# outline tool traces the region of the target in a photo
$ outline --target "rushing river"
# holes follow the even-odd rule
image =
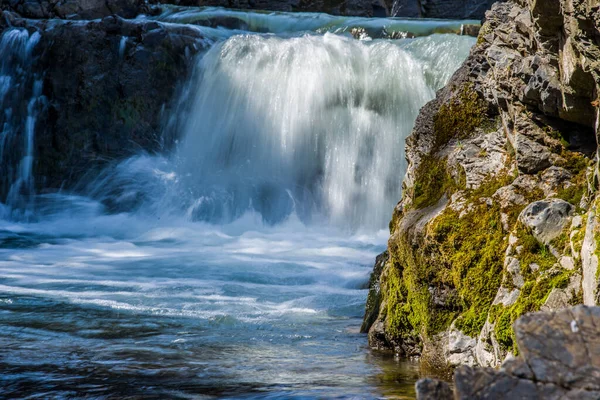
[[[174,8],[155,18],[170,23],[193,24],[215,43],[197,59],[196,73],[181,91],[179,112],[166,119],[184,121],[178,148],[171,154],[156,156],[140,155],[110,167],[96,177],[81,184],[79,193],[32,194],[31,151],[25,150],[19,171],[14,171],[14,190],[0,209],[0,397],[15,398],[375,398],[411,398],[418,371],[416,364],[369,352],[365,335],[358,333],[367,293],[365,288],[375,256],[384,249],[391,210],[400,197],[405,164],[403,147],[420,107],[434,96],[466,57],[474,38],[440,33],[460,28],[460,22],[343,18],[314,14],[269,14]],[[27,140],[35,141],[35,114],[43,107],[39,77],[26,77],[27,55],[38,39],[14,29],[3,36],[0,48],[7,57],[0,67],[0,107],[4,96],[31,96],[29,113],[3,127],[0,151],[17,129],[25,129]],[[238,19],[234,30],[215,27],[201,21],[214,17]],[[420,36],[395,40],[378,38],[384,30]],[[376,40],[355,40],[348,32],[360,26]]]

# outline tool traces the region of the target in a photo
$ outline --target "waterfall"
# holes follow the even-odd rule
[[[0,61],[0,110],[4,111],[0,115],[0,166],[2,166],[1,185],[8,189],[5,203],[13,213],[29,219],[33,214],[35,187],[33,173],[35,129],[38,116],[45,106],[45,99],[42,93],[43,80],[41,76],[33,71],[33,51],[40,38],[40,34],[36,32],[30,34],[26,29],[8,29],[4,33],[0,42],[0,53],[3,57]]]
[[[360,41],[332,34],[310,35],[289,37],[266,35],[236,35],[213,46],[198,62],[195,78],[189,83],[181,102],[187,105],[188,112],[175,116],[183,127],[182,138],[175,153],[167,158],[137,157],[107,171],[91,186],[90,193],[117,211],[135,208],[163,217],[182,215],[191,220],[223,224],[237,219],[249,211],[257,212],[267,224],[276,224],[295,214],[306,224],[322,224],[354,229],[381,229],[389,221],[390,211],[401,196],[402,179],[405,171],[404,142],[411,130],[419,110],[447,80],[469,50],[470,42],[456,36],[434,36],[407,41]]]

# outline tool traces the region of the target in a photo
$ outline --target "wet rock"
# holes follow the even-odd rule
[[[452,390],[449,385],[445,382],[433,379],[427,378],[418,381],[415,387],[417,400],[450,400],[454,399]]]
[[[541,242],[548,245],[550,242],[561,234],[565,226],[570,222],[570,218],[574,208],[570,203],[560,199],[549,199],[535,202],[526,207],[520,214],[519,219],[526,227],[530,229],[533,235]]]
[[[385,329],[383,321],[377,319],[371,326],[368,332],[368,339],[369,345],[372,349],[377,350],[389,350],[392,348],[390,343],[387,341]]]
[[[248,30],[249,28],[247,23],[241,19],[235,17],[223,16],[218,16],[207,19],[198,21],[195,23],[202,26],[206,26],[214,28],[222,28],[234,30]]]
[[[369,292],[366,305],[365,314],[361,328],[361,333],[367,333],[379,315],[381,302],[381,290],[380,283],[381,275],[385,266],[389,259],[389,253],[386,251],[377,256],[368,284]]]
[[[48,102],[47,113],[40,115],[36,133],[34,173],[36,185],[48,191],[72,187],[87,173],[92,173],[110,161],[121,160],[143,149],[151,153],[170,149],[176,140],[175,129],[165,129],[160,115],[171,112],[178,84],[190,76],[193,63],[193,55],[205,48],[207,43],[198,31],[192,28],[143,20],[131,21],[112,16],[98,21],[86,22],[54,21],[51,25],[44,21],[13,19],[12,25],[40,32],[39,52],[34,68],[44,75],[43,93]]]
[[[371,17],[385,17],[389,15],[393,4],[392,0],[334,0],[330,1],[324,0],[161,0],[161,2],[186,6],[214,6],[238,9],[267,10],[271,11],[294,12],[322,12],[334,15],[341,15]]]
[[[134,18],[140,14],[154,14],[160,11],[160,10],[147,4],[145,0],[65,0],[61,1],[51,0],[19,0],[3,2],[0,9],[16,12],[24,18],[41,19],[61,18],[62,19],[79,19],[87,20],[98,19],[112,15],[117,15],[124,18]]]

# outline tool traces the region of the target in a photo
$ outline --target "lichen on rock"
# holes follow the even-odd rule
[[[584,302],[591,305],[597,302],[600,225],[596,221],[597,168],[595,164],[600,73],[598,58],[597,7],[570,0],[556,0],[558,14],[548,18],[549,10],[537,2],[513,1],[495,4],[487,14],[477,42],[466,61],[436,98],[422,108],[407,144],[408,167],[403,194],[390,223],[389,256],[381,274],[381,308],[371,331],[376,333],[378,349],[386,346],[404,356],[421,356],[423,363],[443,368],[464,364],[498,367],[505,358],[519,353],[513,325],[522,314],[540,310],[553,310]]]

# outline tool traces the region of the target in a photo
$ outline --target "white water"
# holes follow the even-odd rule
[[[28,218],[32,216],[35,191],[32,171],[34,158],[34,141],[37,116],[46,103],[42,93],[42,78],[31,70],[33,49],[40,40],[40,35],[37,31],[31,34],[26,29],[9,29],[2,36],[0,43],[0,53],[3,57],[0,61],[0,110],[3,114],[0,119],[0,160],[2,179],[1,185],[5,185],[9,187],[6,203],[15,213]],[[21,158],[16,171],[10,170],[4,159],[9,156]],[[19,108],[26,104],[26,115],[19,115]],[[22,145],[18,145],[18,141],[22,141]]]
[[[15,218],[0,220],[0,348],[9,350],[0,352],[0,396],[23,397],[43,392],[55,397],[125,397],[188,398],[195,395],[272,398],[379,397],[388,394],[410,395],[416,374],[413,366],[385,361],[368,353],[364,336],[358,333],[367,292],[364,288],[375,256],[385,247],[387,220],[399,196],[404,167],[403,145],[420,107],[443,85],[466,56],[473,39],[442,34],[411,40],[362,42],[336,35],[243,35],[223,39],[198,60],[197,72],[180,99],[180,113],[169,117],[185,121],[182,139],[174,154],[159,156],[139,155],[107,169],[78,196],[62,193],[35,197],[35,222]]]

